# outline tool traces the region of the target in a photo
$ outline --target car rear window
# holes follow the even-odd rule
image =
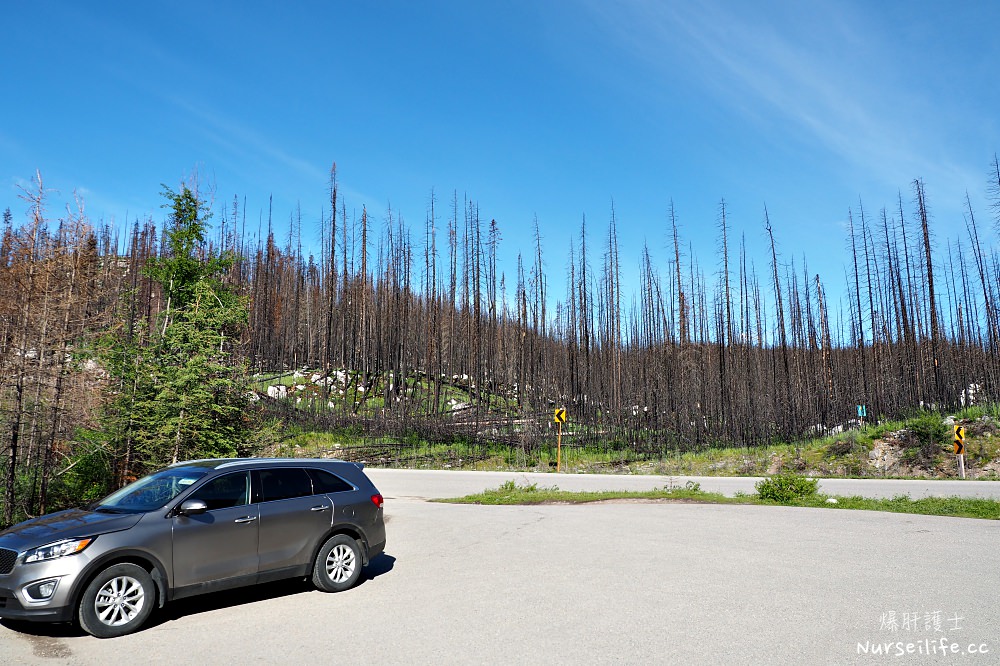
[[[263,501],[272,501],[312,495],[313,493],[312,482],[308,473],[302,468],[275,468],[260,470],[260,474],[262,489]]]
[[[334,493],[355,490],[352,485],[338,476],[325,470],[317,469],[309,469],[314,479],[314,486],[317,493]]]

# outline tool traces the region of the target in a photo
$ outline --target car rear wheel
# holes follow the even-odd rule
[[[88,633],[99,638],[108,638],[120,636],[133,632],[141,626],[149,616],[155,603],[155,584],[147,571],[136,564],[123,563],[111,566],[99,573],[89,584],[81,597],[78,614],[81,627]]]
[[[362,556],[360,547],[357,541],[349,535],[335,535],[326,541],[320,550],[314,564],[312,580],[316,587],[326,592],[336,592],[348,589],[354,585],[360,577],[362,566]]]

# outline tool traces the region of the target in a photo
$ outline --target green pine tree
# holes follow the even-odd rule
[[[183,459],[254,454],[263,438],[273,436],[278,424],[262,424],[260,414],[251,408],[248,368],[239,353],[239,343],[248,325],[248,303],[221,280],[232,261],[231,256],[211,254],[205,240],[207,213],[204,202],[186,186],[179,193],[163,187],[171,213],[162,255],[149,263],[144,273],[159,283],[167,304],[152,328],[145,322],[122,321],[106,335],[97,354],[109,375],[108,390],[100,421],[100,430],[89,435],[105,459],[114,483],[122,483],[151,469]]]

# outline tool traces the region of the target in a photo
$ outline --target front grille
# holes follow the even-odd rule
[[[7,604],[7,597],[0,597],[0,608],[6,608]]]
[[[12,571],[18,555],[18,551],[2,548],[0,548],[0,575],[7,575]]]

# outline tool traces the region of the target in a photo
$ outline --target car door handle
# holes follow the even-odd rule
[[[324,511],[329,509],[330,507],[327,505],[322,505],[318,506],[315,506],[310,509],[312,511]]]
[[[233,522],[240,524],[253,522],[257,520],[257,517],[253,516],[247,516],[242,518],[237,519]]]

